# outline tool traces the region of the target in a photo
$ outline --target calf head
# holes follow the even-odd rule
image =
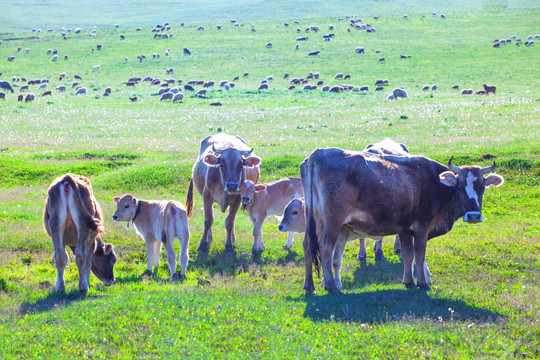
[[[249,180],[245,180],[240,186],[240,193],[242,204],[246,206],[250,204],[252,202],[256,192],[259,191],[263,191],[267,189],[266,185],[259,184],[255,184],[251,181]]]
[[[138,200],[130,194],[126,194],[122,198],[118,197],[114,197],[113,199],[117,205],[117,209],[113,216],[112,215],[113,220],[118,221],[124,221],[128,222],[133,220],[136,214],[137,210],[137,204]]]
[[[301,233],[305,231],[306,224],[304,210],[304,198],[297,198],[290,201],[285,208],[283,217],[278,229],[284,232],[294,232]]]
[[[456,189],[458,198],[457,204],[460,208],[461,213],[463,213],[463,221],[470,223],[477,223],[483,221],[481,210],[482,206],[483,195],[486,187],[493,185],[497,187],[503,184],[504,180],[500,175],[492,174],[484,177],[484,175],[490,173],[496,166],[494,161],[492,166],[484,168],[477,166],[469,166],[459,167],[452,164],[453,156],[449,161],[448,166],[450,170],[439,174],[440,182],[445,185]]]
[[[254,149],[242,151],[234,148],[230,148],[222,150],[215,149],[213,145],[212,149],[213,153],[207,154],[204,159],[204,163],[210,166],[218,167],[220,173],[222,185],[224,186],[224,191],[229,195],[239,195],[240,191],[240,186],[244,181],[246,177],[244,167],[254,167],[260,165],[261,160],[258,156],[250,155]]]
[[[96,241],[94,253],[92,259],[91,270],[98,279],[99,279],[107,286],[114,284],[116,282],[114,274],[114,266],[116,262],[117,258],[114,250],[114,246],[109,243],[103,243],[99,236]]]

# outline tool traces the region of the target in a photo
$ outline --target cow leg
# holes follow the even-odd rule
[[[82,289],[81,288],[81,282],[79,278],[79,282],[80,284],[79,287],[80,291],[84,293],[89,290],[89,279],[91,271],[92,262],[93,256],[93,254],[95,250],[95,243],[93,240],[88,246],[86,249],[85,264],[85,272],[84,274],[85,278],[86,290]],[[82,277],[81,274],[80,277]]]
[[[374,248],[375,260],[377,261],[381,261],[385,259],[384,257],[383,250],[383,237],[381,237],[379,238],[374,240]]]
[[[147,238],[149,239],[145,239],[146,246],[147,264],[147,271],[151,273],[152,271],[152,267],[155,249],[154,241],[155,240]],[[158,262],[159,264],[159,259]]]
[[[283,246],[284,250],[288,250],[292,247],[294,239],[294,232],[288,232],[288,236],[286,244]]]
[[[407,233],[400,233],[400,238],[404,267],[403,284],[408,288],[412,288],[415,286],[411,268],[414,258],[414,252],[413,239],[411,234]]]
[[[63,238],[64,226],[68,212],[57,211],[48,221],[54,250],[54,259],[57,270],[57,279],[55,289],[56,292],[65,292],[65,287],[64,272],[68,262],[68,255],[63,243]]]
[[[319,244],[320,248],[321,262],[322,266],[325,285],[325,289],[330,293],[335,293],[340,292],[336,285],[332,269],[333,256],[338,236],[337,231],[332,231],[331,227],[324,224]]]
[[[174,278],[176,271],[176,259],[174,251],[173,246],[174,237],[169,234],[166,237],[163,245],[164,245],[167,257],[167,261],[169,265],[171,278],[172,279]]]
[[[417,276],[417,285],[420,289],[428,291],[432,290],[427,283],[426,278],[424,270],[425,258],[425,254],[427,238],[427,234],[420,234],[416,233],[414,240],[414,256],[416,264]]]
[[[359,250],[358,254],[357,259],[362,262],[365,262],[367,258],[367,254],[365,244],[365,238],[359,238]]]
[[[253,229],[254,243],[252,248],[252,252],[255,253],[264,251],[264,245],[262,237],[262,229],[263,219],[257,218],[256,220],[255,218]]]
[[[160,255],[161,251],[162,243],[161,241],[154,241],[153,246],[154,244],[153,258],[154,268],[158,269],[160,264]],[[152,263],[150,263],[149,268],[150,272],[152,268]]]
[[[399,235],[397,235],[395,236],[394,245],[394,254],[398,255],[401,254],[401,243]]]
[[[230,205],[228,215],[225,221],[225,225],[227,233],[226,237],[225,250],[228,251],[233,251],[233,245],[235,241],[234,225],[235,217],[240,205],[241,200],[240,196],[236,196]]]
[[[203,203],[205,215],[204,226],[204,230],[198,249],[201,252],[205,252],[209,250],[210,243],[212,242],[212,236],[211,229],[213,222],[214,218],[213,211],[213,201],[210,195],[206,193],[203,193]]]
[[[335,283],[338,291],[341,291],[342,285],[340,276],[340,272],[342,263],[343,256],[346,243],[346,238],[341,233],[334,248],[333,257],[333,261],[332,266],[333,264],[334,277]]]
[[[92,257],[95,244],[90,238],[90,234],[86,233],[86,240],[81,247],[78,243],[75,251],[76,259],[76,263],[78,268],[79,276],[79,289],[81,293],[85,294],[89,289],[89,270],[87,273],[87,268],[89,269],[91,266]],[[81,232],[85,231],[79,231],[79,239],[81,236]],[[90,266],[86,263],[90,262]],[[82,248],[82,250],[76,251]]]
[[[311,295],[316,293],[313,280],[313,256],[308,239],[308,232],[306,231],[303,243],[304,256],[305,272],[305,279],[303,288],[304,288],[306,296]]]

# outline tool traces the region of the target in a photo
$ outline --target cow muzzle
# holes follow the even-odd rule
[[[288,230],[288,227],[286,225],[282,224],[281,223],[278,227],[279,231],[280,231],[284,232]]]
[[[225,187],[225,191],[226,191],[228,195],[238,195],[240,191],[240,190],[239,186],[237,182],[227,182]]]
[[[473,212],[468,212],[464,215],[463,220],[464,222],[471,223],[476,223],[483,222],[483,220],[482,213],[478,211],[471,211]]]
[[[242,197],[242,204],[247,206],[248,205],[250,204],[251,200],[249,197],[244,197],[246,196]]]
[[[116,221],[118,220],[118,215],[114,214],[112,217],[113,220]]]
[[[116,279],[114,278],[111,280],[104,281],[104,285],[107,286],[108,286],[112,285],[116,283]]]

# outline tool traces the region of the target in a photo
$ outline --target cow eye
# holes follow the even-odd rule
[[[128,202],[125,206],[125,208],[128,208],[130,205]]]
[[[297,215],[298,212],[297,211],[293,211],[292,214],[293,215]]]

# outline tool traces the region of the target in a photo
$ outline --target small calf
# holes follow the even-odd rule
[[[177,201],[158,201],[137,199],[129,194],[122,197],[114,197],[114,200],[117,205],[117,209],[115,213],[112,217],[114,221],[131,221],[139,235],[145,240],[148,266],[148,271],[152,271],[152,262],[155,268],[159,268],[159,257],[162,243],[165,247],[172,280],[177,278],[176,267],[177,264],[173,247],[173,241],[176,236],[180,241],[181,247],[179,259],[182,268],[181,277],[185,277],[189,256],[188,248],[189,242],[189,234],[187,214],[183,205]]]
[[[291,177],[279,180],[273,183],[265,185],[263,184],[254,184],[251,180],[247,180],[240,186],[240,192],[243,209],[247,210],[249,216],[254,226],[253,228],[254,244],[252,250],[254,252],[259,252],[264,250],[264,245],[262,235],[262,225],[265,219],[269,215],[282,215],[285,207],[292,199],[304,196],[302,182],[300,178]],[[289,237],[286,243],[292,245],[294,233],[289,231]],[[286,249],[291,247],[286,245]]]

